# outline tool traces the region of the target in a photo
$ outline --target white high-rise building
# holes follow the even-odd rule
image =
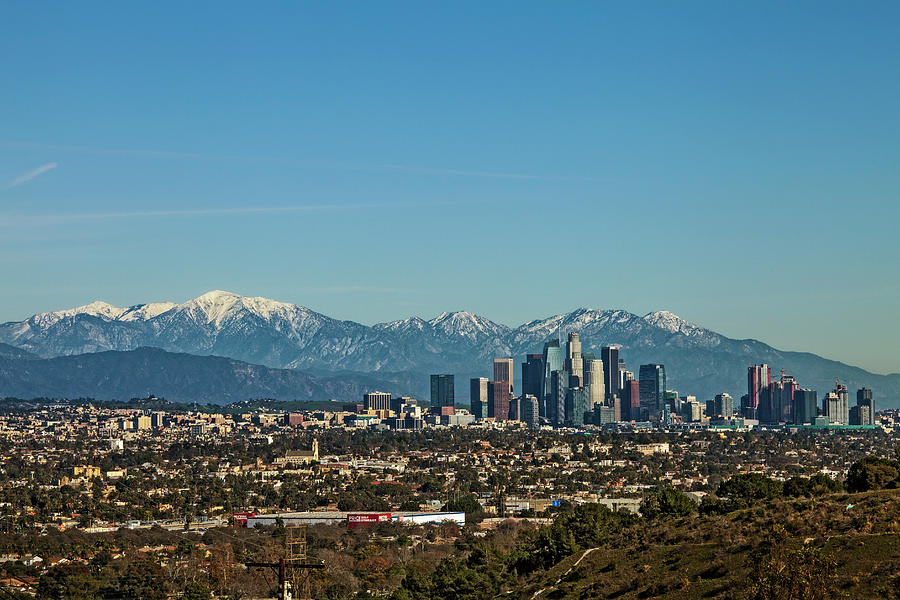
[[[584,385],[589,388],[589,399],[590,405],[588,409],[592,411],[595,407],[604,403],[605,395],[604,370],[604,365],[601,359],[593,358],[595,359],[588,359],[584,365]]]
[[[577,376],[583,380],[584,375],[583,370],[583,361],[581,349],[581,342],[577,333],[571,332],[568,336],[568,341],[566,347],[567,356],[566,369],[571,376]]]

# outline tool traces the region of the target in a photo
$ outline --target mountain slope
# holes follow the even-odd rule
[[[20,348],[8,344],[0,343],[0,358],[23,359],[36,359],[40,357]]]
[[[319,377],[298,371],[270,368],[221,357],[171,353],[155,348],[141,348],[130,351],[110,351],[48,359],[0,358],[0,397],[34,398],[39,396],[62,398],[90,397],[100,400],[122,400],[154,394],[174,402],[193,402],[223,404],[257,398],[275,398],[286,401],[299,400],[359,399],[364,392],[379,389],[397,389],[397,384],[366,376],[347,374],[336,377]]]
[[[429,320],[416,317],[370,326],[334,319],[301,306],[216,290],[181,304],[162,302],[119,308],[100,301],[69,310],[38,314],[24,321],[0,324],[0,341],[46,358],[112,350],[122,351],[151,346],[178,353],[221,356],[268,367],[298,369],[322,375],[342,371],[380,375],[403,371],[402,382],[418,378],[420,395],[427,394],[427,375],[438,371],[458,374],[457,398],[466,401],[466,378],[491,375],[491,358],[512,355],[519,363],[527,353],[541,352],[545,341],[574,330],[580,334],[584,349],[598,355],[601,345],[622,345],[620,356],[627,361],[627,368],[637,374],[640,363],[665,363],[669,388],[705,400],[724,390],[739,399],[746,389],[746,369],[749,364],[765,363],[794,375],[802,386],[818,390],[821,398],[837,378],[845,379],[851,390],[864,386],[873,389],[878,406],[900,406],[900,375],[882,376],[807,353],[783,352],[755,340],[735,340],[689,322],[668,311],[655,311],[641,317],[624,310],[578,309],[572,312],[532,321],[512,329],[465,311],[443,313]]]

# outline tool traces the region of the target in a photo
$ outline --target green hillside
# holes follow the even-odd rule
[[[686,599],[691,598],[900,598],[900,489],[854,494],[837,494],[815,499],[775,501],[721,515],[658,520],[651,526],[625,529],[598,548],[579,551],[548,571],[531,575],[507,597],[536,599],[589,598],[631,599],[644,598]],[[821,595],[811,596],[798,589],[804,579],[811,580]],[[771,593],[770,588],[793,590],[783,594]]]
[[[823,486],[809,486],[810,497],[789,497],[797,487],[752,475],[730,487],[732,497],[701,504],[699,515],[680,492],[662,491],[650,518],[612,513],[596,505],[582,505],[558,515],[550,527],[518,529],[512,544],[508,538],[499,544],[491,537],[457,543],[457,554],[436,565],[407,565],[406,576],[393,598],[486,599],[500,597],[527,600],[589,599],[704,598],[777,600],[843,598],[900,598],[900,489],[883,489],[858,493],[830,492]]]

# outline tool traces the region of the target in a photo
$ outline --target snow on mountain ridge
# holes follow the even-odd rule
[[[65,318],[83,314],[103,318],[107,320],[114,320],[127,310],[98,300],[85,305],[70,309],[40,313],[33,316],[28,320],[41,327],[47,327]]]
[[[509,331],[508,327],[495,323],[488,319],[466,311],[456,311],[454,312],[443,312],[427,322],[435,329],[445,334],[454,335],[474,339],[480,336],[490,336],[501,335]]]
[[[125,310],[115,319],[121,321],[144,321],[152,318],[169,311],[179,305],[172,302],[159,302],[155,303],[138,304]]]
[[[682,318],[670,311],[666,310],[659,310],[647,314],[642,317],[647,322],[672,333],[682,333],[687,335],[708,330]]]

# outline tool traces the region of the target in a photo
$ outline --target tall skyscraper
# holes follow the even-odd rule
[[[585,413],[587,410],[588,397],[587,390],[583,387],[569,387],[566,394],[565,403],[565,424],[573,426],[581,426],[585,424]],[[578,376],[569,376],[576,378]]]
[[[493,361],[493,372],[494,376],[493,381],[505,381],[509,383],[510,394],[513,390],[514,373],[513,359],[511,358],[495,358]]]
[[[836,387],[836,391],[840,400],[839,407],[841,422],[843,424],[849,424],[849,410],[850,406],[848,388],[842,384],[838,384]]]
[[[564,370],[556,370],[551,373],[551,394],[549,398],[547,407],[548,417],[553,424],[562,424],[565,420],[565,405],[566,395],[569,387],[570,376],[568,372]]]
[[[875,425],[875,407],[872,390],[864,387],[857,390],[857,419],[860,425]]]
[[[566,346],[566,369],[570,374],[579,377],[583,382],[583,362],[580,339],[578,333],[572,332],[568,334],[568,340]]]
[[[605,404],[596,406],[593,417],[595,424],[603,426],[604,425],[615,422],[619,420],[615,414],[615,407]],[[616,402],[619,400],[616,397]]]
[[[749,401],[747,406],[752,407],[757,413],[759,410],[759,405],[761,400],[762,390],[767,389],[771,383],[771,369],[765,364],[748,366],[748,393]]]
[[[661,420],[664,407],[662,406],[663,396],[666,386],[665,366],[658,364],[646,364],[640,366],[639,375],[640,405],[641,419],[656,421]]]
[[[840,399],[837,393],[833,391],[828,392],[823,400],[823,412],[828,418],[829,424],[841,424],[840,419]]]
[[[455,405],[455,396],[454,385],[455,379],[453,374],[433,374],[430,376],[431,390],[431,406],[439,410],[445,408],[454,409]]]
[[[682,398],[681,407],[681,413],[685,422],[700,422],[702,419],[702,413],[701,404],[697,401],[695,396],[686,396]]]
[[[640,413],[640,397],[639,380],[629,379],[625,383],[624,387],[621,393],[622,397],[622,419],[628,421],[639,421],[643,418]]]
[[[509,400],[509,404],[508,419],[511,421],[518,421],[522,420],[521,413],[521,408],[520,397],[511,397]]]
[[[794,394],[800,387],[791,375],[786,375],[782,368],[781,378],[777,381],[771,382],[768,387],[760,392],[760,403],[758,407],[758,417],[762,423],[789,423],[793,422],[792,412],[794,404]]]
[[[539,428],[538,398],[531,394],[527,394],[520,397],[520,403],[521,419],[526,423],[529,428],[534,429]]]
[[[509,419],[511,393],[508,382],[504,381],[490,381],[488,384],[488,416],[498,421],[505,421]]]
[[[669,413],[674,412],[679,412],[680,404],[677,391],[673,390],[665,390],[663,394],[662,407],[665,410]]]
[[[849,397],[847,389],[845,385],[836,382],[834,391],[828,393],[823,401],[824,412],[828,416],[830,424],[846,425],[850,424],[849,413]]]
[[[808,389],[799,389],[794,392],[793,401],[794,402],[792,414],[793,423],[800,425],[814,423],[817,413],[817,391]]]
[[[391,394],[377,391],[375,392],[365,393],[363,396],[365,410],[391,410]]]
[[[552,419],[551,414],[552,409],[550,405],[555,396],[555,392],[552,383],[552,372],[563,369],[564,363],[563,353],[558,340],[550,340],[544,344],[543,355],[543,364],[544,374],[542,378],[543,391],[539,398],[542,411],[541,415]]]
[[[619,364],[619,346],[605,346],[601,348],[601,359],[603,364],[604,374],[605,397],[608,401],[613,396],[617,394],[620,388],[618,368]]]
[[[734,400],[728,393],[720,393],[715,396],[714,405],[714,410],[715,416],[730,420],[734,414]]]
[[[540,397],[542,393],[543,363],[543,354],[526,354],[526,362],[522,363],[522,395],[530,394],[536,397]]]
[[[586,358],[584,364],[584,373],[585,377],[584,384],[589,391],[589,405],[588,410],[593,410],[598,405],[605,403],[607,397],[605,392],[604,375],[604,364],[602,360],[594,358]]]
[[[483,377],[481,378],[474,378],[470,379],[470,410],[476,419],[482,419],[488,417],[488,379]]]

